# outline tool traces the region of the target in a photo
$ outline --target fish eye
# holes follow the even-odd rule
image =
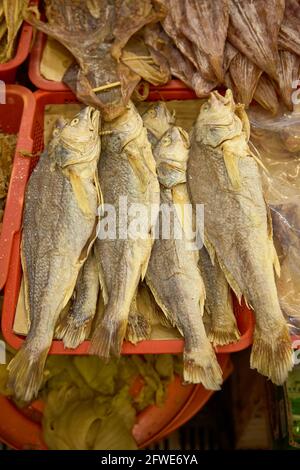
[[[55,137],[59,135],[60,132],[59,129],[55,128],[53,131],[53,136],[55,136]]]
[[[202,109],[203,111],[207,111],[209,109],[209,105],[210,104],[206,103],[202,105]]]
[[[163,145],[165,146],[169,146],[171,143],[171,138],[167,136],[165,137],[163,137],[162,142]]]
[[[79,118],[75,118],[71,121],[70,125],[73,126],[77,125],[79,122]]]
[[[157,117],[157,113],[155,109],[153,108],[149,110],[149,113],[150,117],[154,118]]]

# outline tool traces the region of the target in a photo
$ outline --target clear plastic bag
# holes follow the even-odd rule
[[[274,240],[281,266],[281,276],[277,280],[278,293],[282,309],[288,320],[292,332],[300,335],[300,111],[282,114],[272,117],[254,105],[249,111],[249,117],[251,125],[251,142],[254,148],[259,152],[261,160],[266,169],[262,174],[266,200],[271,210]]]

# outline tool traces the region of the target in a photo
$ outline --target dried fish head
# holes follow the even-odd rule
[[[190,142],[188,134],[186,131],[179,127],[174,126],[168,129],[156,146],[153,153],[155,159],[157,164],[157,171],[159,182],[165,187],[170,188],[178,184],[186,182],[186,171]]]
[[[164,102],[156,102],[149,108],[143,113],[142,117],[144,125],[151,134],[153,134],[156,139],[160,139],[169,128],[169,127],[175,123],[175,117],[174,113],[170,113],[170,112]]]
[[[70,123],[65,124],[63,128],[60,130],[59,141],[57,145],[57,156],[59,156],[59,162],[63,168],[64,167],[76,163],[91,161],[98,157],[100,150],[99,125],[100,112],[92,107],[85,107],[76,115]],[[70,154],[73,157],[70,159]]]
[[[198,117],[196,123],[195,129],[197,142],[198,141],[215,148],[226,140],[231,139],[236,136],[241,135],[243,128],[242,122],[235,114],[236,106],[234,102],[232,92],[228,89],[224,98],[216,91],[211,93],[209,99],[202,106]]]
[[[110,147],[114,146],[117,152],[120,152],[128,143],[136,138],[140,133],[143,127],[143,122],[141,117],[133,103],[129,102],[124,113],[119,116],[113,120],[105,123],[105,133],[103,136],[103,146],[104,148],[108,142]]]

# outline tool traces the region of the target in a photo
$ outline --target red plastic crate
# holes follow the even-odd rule
[[[2,251],[6,266],[10,259],[8,276],[5,285],[4,300],[2,314],[2,332],[6,342],[15,349],[19,349],[25,338],[17,335],[13,331],[14,316],[17,304],[22,274],[20,256],[21,222],[21,214],[23,209],[25,186],[34,165],[34,159],[19,156],[15,161],[14,170],[21,168],[17,178],[12,178],[9,191],[6,217],[4,221],[6,242],[6,251]],[[70,92],[53,92],[39,91],[34,93],[36,100],[36,108],[34,116],[31,116],[31,126],[27,127],[24,139],[32,143],[33,152],[41,152],[43,145],[43,135],[44,109],[46,105],[76,102],[74,94]],[[235,299],[234,307],[241,336],[240,340],[233,344],[217,348],[217,352],[226,353],[238,351],[246,348],[251,344],[254,325],[254,318],[252,313],[244,304],[241,307]],[[122,349],[122,354],[140,354],[179,353],[183,351],[184,342],[181,338],[172,340],[151,340],[143,341],[136,345],[125,342]],[[76,349],[65,349],[62,341],[54,340],[49,354],[86,354],[89,349],[90,341],[85,341]],[[162,99],[166,100],[177,99],[187,99],[187,93],[161,89],[159,90],[151,91],[149,99],[154,100]],[[0,286],[5,282],[5,275],[2,275],[2,282]],[[13,228],[10,228],[13,220]],[[191,90],[186,90],[189,94]]]
[[[4,214],[2,228],[0,231],[0,289],[2,289],[6,281],[8,272],[14,236],[20,229],[22,219],[23,203],[25,189],[29,175],[30,165],[30,160],[20,156],[20,151],[32,152],[33,146],[32,131],[35,113],[35,99],[30,90],[18,85],[7,85],[6,90],[6,104],[0,104],[0,127],[1,131],[8,133],[18,134],[13,166]]]
[[[194,416],[207,402],[214,392],[206,390],[202,385],[181,385],[179,377],[175,377],[174,381],[169,386],[165,403],[162,408],[154,405],[148,407],[137,415],[137,421],[133,428],[132,433],[139,447],[142,448],[147,446],[162,439],[178,428]],[[33,449],[38,450],[48,450],[43,440],[41,423],[44,405],[41,401],[33,403],[30,407],[21,410],[14,405],[10,399],[0,395],[0,407],[1,411],[0,430],[0,441],[17,450]],[[230,359],[229,354],[218,355],[218,360],[223,372],[224,381],[229,376],[233,369]]]
[[[0,64],[0,80],[2,80],[6,83],[14,83],[16,77],[16,73],[17,69],[25,60],[29,54],[33,33],[33,27],[24,21],[19,35],[15,57],[10,60],[6,63]]]

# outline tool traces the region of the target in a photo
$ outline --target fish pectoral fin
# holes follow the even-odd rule
[[[104,199],[100,184],[97,170],[94,175],[94,183],[96,188],[98,200],[99,205],[101,213],[102,215],[103,211],[104,203]]]
[[[245,110],[245,105],[243,104],[237,104],[235,107],[235,114],[238,116],[242,123],[243,127],[243,132],[245,133],[247,141],[248,142],[250,138],[250,124],[248,116]]]
[[[238,191],[241,187],[241,181],[239,167],[239,157],[236,152],[233,151],[231,147],[226,143],[228,142],[224,142],[222,146],[223,156],[225,165],[230,182],[232,186],[233,190]]]
[[[74,172],[69,168],[68,168],[64,170],[64,172],[69,179],[70,181],[79,207],[85,216],[90,217],[94,215],[93,211],[90,206],[87,194],[82,182],[81,178]]]

